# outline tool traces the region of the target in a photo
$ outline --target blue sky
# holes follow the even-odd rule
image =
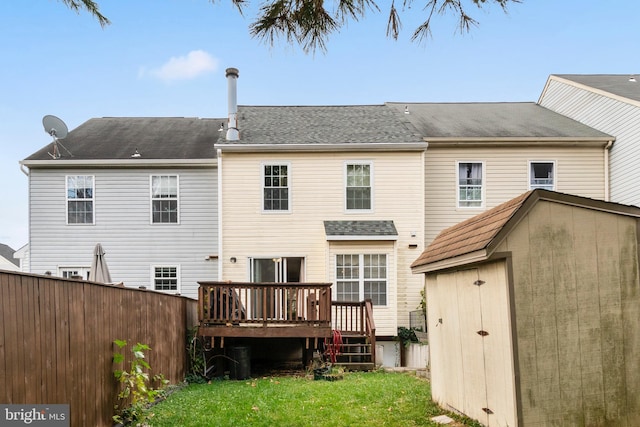
[[[640,2],[636,0],[593,1],[575,0],[527,0],[511,6],[507,15],[494,6],[481,10],[469,9],[481,25],[468,34],[459,34],[451,17],[438,18],[431,40],[419,43],[409,41],[413,29],[421,22],[422,11],[418,0],[410,11],[403,13],[403,30],[398,41],[385,38],[387,1],[379,1],[382,13],[370,13],[366,19],[350,24],[329,40],[327,53],[305,54],[300,48],[280,41],[272,47],[250,37],[248,31],[257,3],[241,17],[227,0],[140,0],[98,0],[102,11],[113,23],[103,29],[88,13],[76,14],[57,0],[0,1],[0,48],[0,173],[3,207],[0,211],[0,242],[17,249],[28,242],[28,178],[20,170],[19,161],[52,141],[42,126],[42,116],[51,114],[63,119],[71,130],[92,117],[121,116],[226,117],[226,67],[239,68],[238,103],[248,105],[321,105],[380,104],[386,101],[409,102],[486,102],[537,101],[549,74],[640,74],[640,50],[638,46]]]

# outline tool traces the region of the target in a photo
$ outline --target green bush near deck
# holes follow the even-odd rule
[[[190,426],[194,427],[215,426],[263,426],[267,427],[306,426],[438,426],[430,418],[445,412],[430,400],[430,390],[428,381],[409,374],[379,372],[348,372],[342,381],[314,381],[311,376],[268,377],[239,381],[214,381],[209,384],[193,384],[173,394],[165,401],[152,408],[153,416],[149,423],[155,427]],[[455,425],[480,425],[475,423],[462,424]]]

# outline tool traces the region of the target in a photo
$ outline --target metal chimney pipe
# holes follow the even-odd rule
[[[238,141],[239,139],[238,123],[237,118],[237,79],[239,76],[239,71],[235,68],[226,68],[226,76],[228,84],[228,123],[226,137],[227,141]]]

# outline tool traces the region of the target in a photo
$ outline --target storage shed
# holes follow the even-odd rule
[[[425,274],[433,399],[444,407],[460,412],[489,426],[640,426],[640,293],[639,268],[640,208],[536,189],[441,232],[412,265],[412,272]]]

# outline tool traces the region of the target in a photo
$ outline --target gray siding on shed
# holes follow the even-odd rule
[[[178,265],[180,269],[180,292],[184,295],[196,297],[198,280],[214,280],[218,278],[218,259],[206,260],[208,255],[218,255],[217,168],[161,168],[155,169],[31,169],[29,182],[30,206],[30,271],[39,274],[49,271],[56,275],[59,266],[90,266],[95,243],[101,243],[106,252],[106,259],[114,282],[124,282],[126,286],[152,288],[150,268],[154,265]],[[95,179],[94,225],[66,225],[65,175],[93,175]],[[150,224],[150,176],[158,174],[179,175],[179,224]]]
[[[632,101],[626,102],[624,98],[613,96],[607,96],[599,92],[591,91],[556,79],[552,77],[540,99],[540,105],[604,132],[615,136],[616,140],[611,150],[610,159],[610,201],[626,204],[640,205],[640,192],[637,185],[640,180],[640,169],[637,164],[640,159],[640,106]]]

